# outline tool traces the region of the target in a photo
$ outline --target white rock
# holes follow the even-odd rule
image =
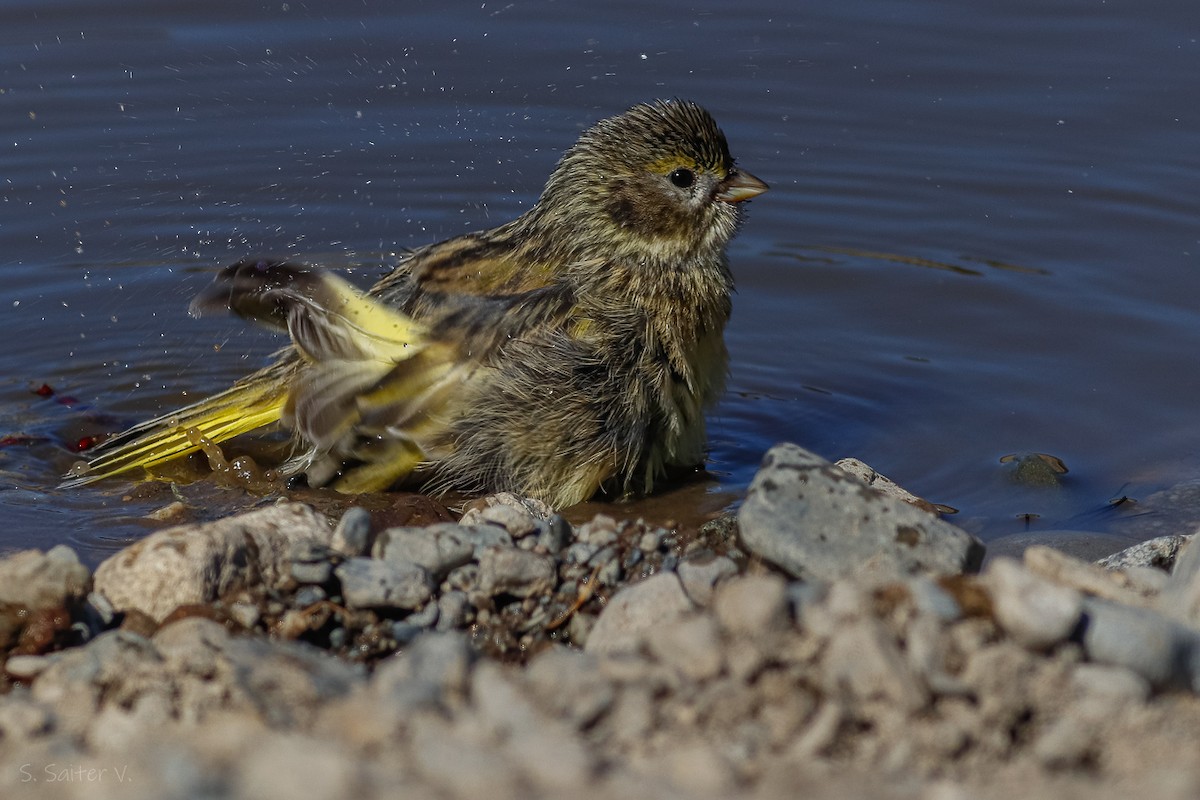
[[[994,616],[1000,625],[1021,644],[1032,649],[1046,649],[1064,641],[1078,625],[1082,612],[1082,596],[1075,589],[1054,584],[1029,572],[1013,559],[1005,557],[992,560],[980,580],[992,596]]]
[[[660,573],[621,590],[611,598],[597,620],[589,635],[585,650],[595,653],[612,653],[638,649],[644,637],[675,623],[683,614],[695,608],[674,573]]]
[[[160,622],[178,606],[211,602],[253,581],[261,580],[269,587],[290,573],[290,553],[293,542],[306,541],[328,544],[332,535],[327,521],[303,503],[284,503],[209,523],[179,526],[156,532],[105,560],[95,572],[95,587],[118,611],[138,610]]]

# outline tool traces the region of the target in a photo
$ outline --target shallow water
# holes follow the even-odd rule
[[[0,333],[10,344],[0,352],[0,550],[70,541],[93,559],[146,531],[138,518],[164,499],[124,501],[125,483],[65,494],[55,488],[58,473],[75,458],[63,445],[216,390],[264,361],[279,341],[234,319],[187,317],[186,304],[215,268],[250,253],[290,255],[357,270],[365,283],[400,249],[506,221],[530,205],[561,151],[592,121],[653,97],[686,96],[712,109],[741,164],[771,184],[730,251],[739,287],[729,339],[733,360],[729,394],[711,416],[712,481],[655,504],[652,513],[686,517],[695,506],[722,506],[745,488],[763,451],[775,441],[794,440],[828,457],[856,456],[931,500],[960,508],[956,521],[989,539],[1033,527],[1107,530],[1114,496],[1138,497],[1199,474],[1200,431],[1192,420],[1200,346],[1197,212],[1200,18],[1186,2],[823,2],[694,6],[690,3],[475,3],[452,12],[373,3],[126,2],[117,6],[42,0],[0,3]],[[1026,451],[1054,454],[1071,468],[1057,489],[1015,487],[1001,456]]]

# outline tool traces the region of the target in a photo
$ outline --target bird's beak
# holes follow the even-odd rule
[[[719,184],[715,199],[730,203],[738,203],[756,197],[769,189],[768,185],[764,182],[751,174],[734,168],[728,174],[726,178]]]

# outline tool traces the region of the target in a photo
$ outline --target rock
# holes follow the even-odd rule
[[[1085,618],[1081,641],[1089,658],[1096,662],[1124,667],[1139,675],[1156,688],[1189,687],[1196,691],[1200,689],[1200,633],[1153,610],[1133,607],[1094,598],[1084,598]]]
[[[478,655],[461,632],[448,633],[425,633],[417,637],[405,651],[379,663],[371,679],[370,690],[377,703],[384,705],[388,714],[400,719],[418,710],[438,709],[448,710],[460,707],[466,702],[472,672]]]
[[[86,596],[90,588],[91,576],[87,567],[82,564],[73,550],[65,545],[58,545],[45,552],[38,550],[27,550],[14,553],[0,560],[0,604],[22,607],[31,612],[49,610],[74,604]]]
[[[1087,594],[1131,605],[1146,605],[1146,599],[1132,588],[1132,582],[1124,573],[1105,569],[1052,548],[1034,545],[1024,552],[1024,564],[1029,571],[1060,585],[1074,588]]]
[[[353,506],[343,514],[333,532],[330,544],[333,550],[347,557],[365,556],[371,548],[371,520],[370,513],[365,509],[359,506]]]
[[[438,615],[436,627],[438,631],[454,630],[463,627],[468,622],[468,612],[471,606],[467,595],[463,591],[451,590],[441,594],[437,601]]]
[[[1157,608],[1169,616],[1196,628],[1200,628],[1200,543],[1193,539],[1179,551],[1172,571],[1157,600]]]
[[[737,573],[737,565],[726,556],[714,556],[710,554],[702,556],[685,558],[678,566],[677,573],[682,585],[689,598],[699,606],[708,606],[712,599],[714,589],[721,580]],[[656,542],[650,551],[651,553],[658,548]]]
[[[645,638],[649,649],[661,662],[689,680],[698,682],[714,678],[721,673],[724,662],[721,638],[717,624],[711,615],[691,614],[675,623],[664,627],[653,635]]]
[[[40,655],[11,655],[3,663],[3,669],[10,677],[20,680],[29,680],[40,674],[53,663],[54,659],[48,656]]]
[[[472,557],[477,560],[481,558],[484,551],[493,547],[514,548],[514,543],[513,539],[506,530],[498,526],[486,524],[463,525],[459,523],[457,534],[473,546]]]
[[[561,791],[574,790],[586,785],[593,769],[592,761],[587,749],[574,731],[561,721],[541,714],[528,694],[497,664],[485,661],[474,671],[471,694],[474,702],[476,724],[499,740],[510,762],[536,784]]]
[[[917,507],[929,513],[937,513],[937,507],[928,501],[913,494],[860,460],[853,458],[845,458],[837,461],[835,465],[858,479],[863,483],[881,493]]]
[[[25,742],[33,738],[47,734],[53,729],[54,720],[51,712],[47,706],[32,699],[28,690],[24,688],[17,688],[0,697],[0,742],[4,742],[10,749],[15,743]]]
[[[209,523],[181,526],[158,531],[105,560],[95,572],[95,590],[105,596],[118,611],[139,611],[160,622],[179,606],[210,602],[257,581],[272,587],[291,574],[290,552],[294,542],[308,541],[326,545],[331,537],[327,522],[309,507],[298,503],[284,503]]]
[[[929,699],[928,691],[911,669],[894,639],[875,619],[861,619],[851,623],[829,642],[823,677],[825,688],[833,697],[847,691],[860,700],[884,698],[898,705],[905,711],[915,711],[925,706]]]
[[[495,505],[482,509],[479,513],[479,521],[494,524],[504,528],[515,540],[523,538],[538,531],[538,525],[534,518],[527,510],[522,507],[510,505]]]
[[[573,536],[571,525],[561,516],[555,513],[547,522],[545,526],[540,532],[536,543],[547,552],[553,554],[558,554],[569,544]]]
[[[526,671],[525,680],[533,693],[534,699],[578,730],[590,727],[611,708],[616,694],[612,683],[599,672],[595,655],[559,646],[548,648],[533,658]]]
[[[1097,561],[1099,566],[1109,569],[1123,569],[1134,566],[1153,567],[1169,571],[1174,565],[1178,552],[1195,535],[1189,534],[1163,536],[1134,545]]]
[[[348,559],[334,570],[341,584],[343,597],[348,605],[355,608],[396,609],[412,610],[421,607],[432,596],[432,585],[428,575],[424,569],[412,563],[384,561],[370,558],[357,557]]]
[[[423,527],[401,527],[387,529],[379,534],[373,547],[373,556],[392,563],[405,563],[418,565],[436,579],[441,579],[453,569],[469,562],[475,551],[475,545],[463,535],[463,527],[455,523],[441,523]]]
[[[291,576],[298,584],[323,584],[329,581],[333,570],[330,547],[325,544],[309,540],[301,540],[293,543],[290,549],[289,558],[291,562],[290,571]]]
[[[1034,575],[1012,559],[1002,558],[991,561],[980,582],[990,591],[993,603],[993,613],[998,623],[1022,645],[1035,649],[1047,649],[1067,639],[1078,625],[1083,610],[1083,601],[1079,592],[1066,586],[1060,586]]]
[[[727,581],[718,587],[713,602],[713,608],[722,629],[732,636],[753,636],[760,633],[781,630],[789,626],[789,607],[786,582],[776,575],[758,575],[754,576],[742,576]]]
[[[738,522],[743,543],[751,551],[802,580],[825,579],[858,574],[897,576],[926,572],[954,574],[978,569],[983,557],[984,546],[971,535],[907,503],[875,492],[845,471],[793,444],[780,444],[767,453],[739,511]]]
[[[592,653],[612,653],[635,650],[639,647],[644,637],[677,622],[681,616],[695,607],[686,595],[678,578],[674,573],[660,573],[637,583],[623,588],[610,599],[588,635],[585,651]]]
[[[505,594],[523,598],[551,593],[557,582],[557,572],[555,560],[551,557],[509,547],[494,547],[484,550],[479,560],[479,592],[488,597]]]
[[[298,733],[268,735],[256,743],[254,757],[242,760],[237,771],[236,796],[266,800],[292,800],[303,797],[307,800],[339,800],[353,794],[361,767],[344,748],[334,743]]]
[[[1083,695],[1103,698],[1110,708],[1125,701],[1144,702],[1150,696],[1151,688],[1148,682],[1141,676],[1128,668],[1104,664],[1084,663],[1076,666],[1072,674],[1072,686]]]

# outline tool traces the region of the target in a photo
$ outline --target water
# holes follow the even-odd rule
[[[231,318],[188,319],[185,306],[215,268],[247,254],[280,254],[356,267],[365,282],[398,250],[505,221],[530,206],[561,151],[592,121],[653,97],[688,96],[712,109],[741,164],[771,184],[730,251],[739,287],[729,339],[733,357],[730,393],[711,417],[713,481],[653,508],[682,515],[694,504],[725,504],[744,488],[766,446],[792,439],[828,457],[857,456],[926,497],[961,509],[956,521],[989,538],[1038,526],[1105,530],[1112,496],[1140,496],[1200,474],[1194,354],[1200,350],[1198,242],[1200,12],[1182,0],[1144,4],[1074,0],[948,3],[933,0],[730,4],[513,2],[445,5],[197,2],[104,4],[41,0],[0,3],[0,334],[9,344],[0,354],[1,550],[69,541],[93,559],[146,532],[138,518],[165,500],[125,500],[127,483],[62,494],[56,476],[76,458],[64,445],[211,392],[264,362],[279,340]],[[1023,490],[1009,483],[999,457],[1024,450],[1058,455],[1072,470],[1057,491]],[[44,382],[57,396],[33,394]]]

